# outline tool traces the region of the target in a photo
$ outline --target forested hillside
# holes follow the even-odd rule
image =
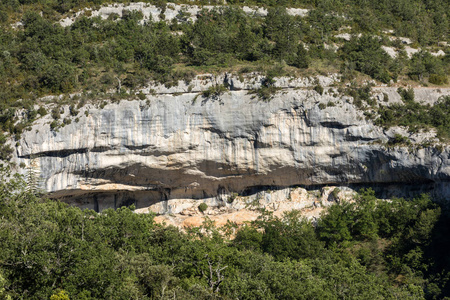
[[[352,25],[358,27],[358,31],[376,32],[383,28],[393,29],[401,36],[411,37],[423,44],[432,43],[438,41],[445,41],[448,33],[448,21],[449,2],[444,0],[415,0],[411,1],[401,0],[366,1],[346,0],[333,1],[307,0],[288,0],[284,1],[264,0],[231,0],[226,2],[230,5],[241,5],[273,7],[277,6],[310,8],[315,10],[314,15],[318,18],[326,20],[326,14],[346,16],[344,17],[351,19]],[[109,1],[101,0],[86,1],[82,0],[66,0],[62,1],[50,0],[6,0],[1,3],[0,9],[1,13],[0,17],[2,22],[8,22],[8,20],[18,18],[22,12],[32,5],[35,9],[41,9],[45,15],[55,20],[62,14],[68,13],[70,10],[109,3]],[[224,2],[215,0],[207,1],[175,1],[179,3],[206,5],[223,5]],[[166,5],[167,1],[159,0],[157,1],[142,1],[162,6]],[[333,25],[322,20],[323,30]],[[115,1],[115,3],[134,2],[139,1]]]
[[[241,4],[268,5],[269,9],[267,17],[259,17],[246,14],[239,7],[231,5],[199,13],[198,22],[187,22],[187,16],[181,12],[173,22],[148,22],[143,26],[139,24],[143,14],[136,12],[129,12],[119,21],[112,14],[109,20],[81,17],[71,26],[64,28],[56,22],[70,9],[99,4],[104,1],[89,3],[82,1],[41,1],[37,4],[17,1],[3,1],[1,5],[1,62],[0,66],[1,90],[0,99],[3,106],[10,104],[18,99],[24,99],[22,105],[39,96],[49,93],[65,93],[83,90],[102,91],[119,86],[116,77],[123,81],[124,88],[134,88],[145,83],[152,78],[168,84],[174,80],[181,79],[189,80],[196,71],[233,70],[243,72],[258,70],[270,64],[280,63],[288,74],[294,74],[300,69],[309,69],[310,73],[340,71],[349,78],[356,76],[353,71],[361,72],[385,83],[407,76],[412,79],[439,84],[447,83],[448,56],[436,58],[425,52],[416,53],[410,61],[404,54],[392,59],[381,48],[382,44],[402,49],[401,41],[389,39],[382,31],[394,28],[395,35],[411,37],[416,46],[438,46],[438,42],[448,40],[448,1],[397,1],[359,3],[351,1],[314,1],[286,3],[258,2],[230,3]],[[306,17],[288,15],[283,5],[304,6],[312,8]],[[335,36],[342,30],[364,35],[348,42]],[[12,21],[19,21],[24,25],[15,30],[11,28]],[[341,49],[335,53],[334,42]],[[166,7],[162,1],[159,6]]]
[[[274,217],[263,210],[259,220],[239,228],[232,223],[218,230],[207,218],[202,228],[189,228],[185,233],[174,227],[156,225],[151,214],[133,214],[133,208],[104,211],[100,214],[87,210],[83,211],[57,201],[41,199],[35,193],[32,185],[27,185],[19,177],[7,182],[4,172],[0,187],[0,299],[75,299],[424,299],[442,299],[450,295],[448,250],[450,241],[447,232],[450,225],[448,214],[424,195],[413,200],[393,199],[389,201],[376,199],[372,190],[362,190],[354,203],[345,202],[332,206],[315,225],[301,218],[299,212],[293,211],[281,218]]]

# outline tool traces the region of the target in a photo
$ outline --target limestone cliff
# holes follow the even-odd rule
[[[157,202],[172,199],[222,199],[231,193],[250,194],[262,188],[273,187],[336,185],[406,186],[420,190],[434,191],[442,195],[450,195],[450,147],[420,147],[420,143],[432,138],[433,133],[410,134],[400,128],[385,130],[374,125],[353,105],[350,97],[336,94],[332,87],[335,77],[319,77],[319,81],[325,88],[325,93],[320,95],[310,88],[315,84],[313,79],[278,79],[276,84],[282,88],[269,102],[263,102],[247,91],[260,85],[260,78],[241,80],[232,76],[206,77],[188,83],[180,82],[179,86],[170,88],[156,85],[143,90],[147,99],[110,103],[102,108],[89,104],[81,108],[78,120],[55,131],[50,129],[51,116],[39,119],[22,137],[14,158],[17,164],[31,165],[39,175],[41,187],[55,197],[60,197],[74,204],[98,210],[133,203],[140,207],[145,207]],[[213,98],[204,98],[198,93],[212,85],[225,82],[230,88],[229,92]],[[441,95],[450,94],[448,89],[435,90],[424,89],[416,91],[418,101],[434,102]],[[385,146],[395,133],[400,133],[410,138],[416,146]],[[376,93],[388,93],[391,101],[399,101],[394,88],[375,88]],[[70,112],[65,106],[65,115]]]

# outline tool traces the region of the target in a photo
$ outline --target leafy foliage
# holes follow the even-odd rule
[[[414,95],[404,90],[400,92],[402,93],[405,104],[404,105],[396,104],[379,108],[379,118],[375,120],[375,124],[382,126],[389,126],[396,125],[409,126],[411,131],[415,131],[421,128],[426,128],[429,126],[436,128],[438,132],[438,137],[445,140],[450,139],[450,121],[449,117],[450,111],[450,96],[441,97],[439,101],[434,106],[424,105],[420,104],[414,101]]]
[[[430,82],[438,84],[442,84],[447,82],[447,77],[445,71],[444,65],[440,59],[431,55],[429,52],[424,51],[420,51],[412,56],[410,64],[410,69],[408,74],[411,78],[415,80],[419,80],[423,81],[424,77],[430,77]]]
[[[389,68],[392,63],[391,59],[385,51],[381,47],[381,41],[376,37],[375,37],[365,35],[359,38],[353,38],[350,42],[345,44],[341,49],[343,58],[350,63],[350,68],[354,68],[356,70],[366,74],[382,82],[387,83],[393,78],[393,75],[389,73]]]
[[[99,214],[89,210],[81,210],[56,201],[37,198],[26,186],[22,179],[3,170],[0,186],[0,258],[0,296],[7,299],[20,297],[30,299],[102,299],[106,298],[123,299],[135,298],[144,299],[240,299],[359,298],[370,299],[379,297],[409,299],[443,297],[450,293],[446,278],[448,235],[444,234],[449,222],[439,207],[425,195],[410,201],[402,199],[383,201],[376,199],[372,190],[362,190],[356,202],[336,204],[323,215],[316,227],[300,217],[299,211],[292,211],[280,219],[265,213],[263,218],[238,229],[234,240],[229,240],[207,219],[201,228],[193,228],[184,233],[175,228],[155,224],[152,215],[134,213],[131,207],[105,211]]]
[[[228,89],[222,84],[220,85],[214,85],[202,92],[202,96],[205,98],[217,99],[224,93],[228,91]]]
[[[199,211],[202,212],[206,211],[208,207],[209,206],[205,203],[201,203],[198,207]]]

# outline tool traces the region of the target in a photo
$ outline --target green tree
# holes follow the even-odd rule
[[[292,65],[296,67],[301,69],[305,69],[308,68],[310,62],[310,58],[308,54],[308,52],[302,44],[299,44],[295,59],[293,60]]]
[[[284,7],[277,7],[275,8],[270,8],[264,22],[264,33],[267,38],[275,43],[272,50],[273,57],[284,60],[289,63],[293,62],[299,40],[299,27],[294,21],[293,17],[289,15]]]
[[[332,206],[327,210],[326,214],[322,215],[317,225],[319,237],[327,242],[327,244],[334,244],[350,240],[352,239],[350,227],[353,221],[352,218],[354,205],[350,203],[344,202]]]
[[[442,68],[442,62],[437,58],[431,55],[429,52],[423,50],[415,54],[411,57],[410,64],[408,75],[413,79],[423,81],[425,76],[426,77],[431,74],[435,74],[445,76],[444,72]]]
[[[255,227],[251,226],[244,226],[239,228],[233,241],[233,244],[237,249],[242,250],[259,251],[261,247],[262,237],[263,239],[263,234],[256,229]]]
[[[387,54],[381,47],[381,41],[376,37],[371,37],[367,35],[364,35],[359,38],[353,37],[351,41],[345,44],[341,49],[342,52],[341,57],[353,64],[355,70],[362,72],[382,82],[387,83],[391,80],[392,76],[389,72],[389,68],[392,62],[391,58]]]

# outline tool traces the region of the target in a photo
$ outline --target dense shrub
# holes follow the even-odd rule
[[[217,99],[224,93],[228,91],[228,89],[222,84],[218,85],[213,85],[204,91],[202,92],[202,96],[205,98]]]
[[[351,62],[355,70],[362,72],[382,82],[387,83],[394,77],[389,71],[392,64],[392,60],[388,55],[381,47],[381,42],[379,38],[366,35],[359,38],[353,37],[349,43],[344,44],[341,50],[342,52],[342,58]]]
[[[431,126],[437,129],[438,135],[441,139],[448,139],[450,136],[450,96],[441,97],[437,103],[432,106],[419,104],[413,100],[414,94],[405,90],[401,90],[400,92],[405,102],[405,105],[393,104],[389,106],[383,106],[378,109],[379,117],[375,120],[375,124],[387,127],[397,125],[408,126],[411,130],[415,130],[419,128],[426,128],[427,126]]]
[[[203,213],[204,212],[207,210],[208,206],[206,203],[201,203],[198,207],[199,211]]]
[[[314,88],[314,92],[315,90],[319,95],[323,95],[324,89],[320,84],[316,84],[318,85],[314,86],[313,90]]]

